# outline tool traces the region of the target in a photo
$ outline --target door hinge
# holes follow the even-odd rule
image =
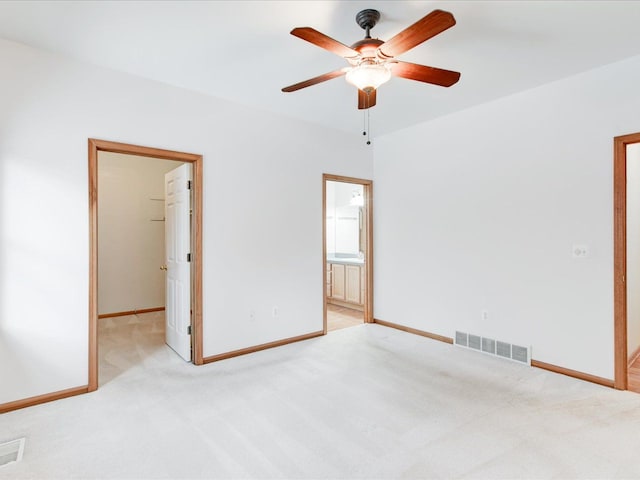
[[[192,333],[192,327],[190,324],[187,328],[187,335],[191,335]]]
[[[193,181],[189,180],[187,182],[187,189],[191,190],[192,186],[192,182]]]
[[[191,253],[188,253],[187,256],[187,262],[191,262]]]

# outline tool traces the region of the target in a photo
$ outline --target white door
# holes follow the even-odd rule
[[[165,174],[165,220],[166,297],[165,301],[166,309],[166,344],[185,360],[191,361],[191,345],[190,326],[191,322],[190,253],[191,244],[190,240],[191,170],[191,164],[186,163]]]

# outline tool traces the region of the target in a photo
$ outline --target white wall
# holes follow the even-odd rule
[[[636,57],[377,139],[374,155],[375,205],[375,317],[450,337],[456,329],[532,346],[534,359],[607,378],[613,378],[613,239],[612,148],[614,136],[640,131],[640,57]],[[588,258],[572,258],[572,244],[588,244]],[[488,310],[488,320],[482,320],[482,310]]]
[[[356,133],[349,135],[237,105],[159,83],[65,59],[49,53],[1,40],[2,87],[0,93],[0,270],[0,403],[87,384],[88,328],[88,137],[204,154],[204,356],[209,356],[322,329],[322,172],[366,178],[372,177],[371,150]],[[273,305],[280,307],[278,319],[270,318]],[[257,312],[255,321],[250,323],[249,310]]]
[[[627,145],[627,278],[627,348],[630,360],[640,347],[640,143]]]
[[[158,268],[165,263],[164,240],[164,222],[160,221],[164,216],[164,173],[179,167],[180,162],[106,152],[98,153],[98,313],[104,314],[165,306],[165,273]]]
[[[353,192],[359,192],[362,196],[364,190],[362,185],[354,184],[343,182],[327,181],[326,191],[327,199],[326,217],[327,227],[326,231],[327,237],[327,253],[332,254],[337,253],[357,255],[360,251],[360,234],[359,207],[351,205],[351,201]]]
[[[334,254],[336,250],[335,247],[335,194],[336,182],[330,181],[326,181],[326,210],[325,214],[326,232],[326,250],[327,254]]]

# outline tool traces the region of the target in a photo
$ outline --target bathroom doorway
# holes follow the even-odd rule
[[[372,247],[372,181],[326,174],[323,177],[323,277],[324,333],[373,322],[372,288],[373,284]]]

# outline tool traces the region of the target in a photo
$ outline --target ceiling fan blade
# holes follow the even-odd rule
[[[456,21],[451,13],[441,10],[434,10],[423,18],[396,35],[379,47],[379,51],[384,58],[395,57],[407,51],[434,36],[455,25]]]
[[[376,105],[376,97],[377,91],[374,89],[368,93],[363,91],[359,89],[358,92],[358,109],[367,109],[372,107]]]
[[[398,61],[391,64],[391,73],[395,76],[418,81],[437,85],[445,87],[449,87],[458,82],[461,74],[458,72],[427,66],[405,62]]]
[[[290,33],[295,36],[309,42],[326,50],[345,58],[359,57],[360,53],[343,44],[310,27],[300,27],[292,30]]]
[[[345,75],[347,70],[350,68],[346,67],[345,68],[326,73],[322,75],[282,88],[282,92],[291,92],[295,91],[320,83],[324,82],[337,77]]]

